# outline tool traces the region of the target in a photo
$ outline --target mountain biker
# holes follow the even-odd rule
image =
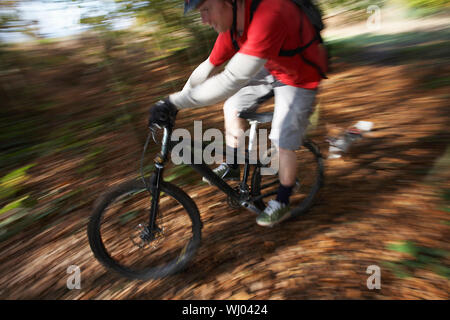
[[[296,181],[297,165],[295,151],[302,146],[304,133],[314,108],[314,102],[318,86],[322,78],[317,66],[323,66],[326,58],[319,43],[315,42],[304,51],[303,55],[279,56],[280,49],[287,50],[299,47],[310,41],[314,34],[313,26],[297,5],[290,0],[262,0],[251,16],[251,5],[253,0],[185,0],[185,13],[195,9],[199,10],[203,24],[208,24],[219,34],[209,57],[194,70],[183,89],[156,103],[150,110],[150,124],[166,125],[172,122],[180,109],[211,105],[224,100],[224,114],[227,148],[232,149],[234,156],[232,163],[223,163],[213,171],[223,178],[239,180],[240,174],[237,158],[239,133],[244,131],[245,120],[238,117],[241,111],[253,111],[257,106],[256,101],[273,91],[275,99],[274,113],[270,137],[272,143],[278,147],[279,157],[279,177],[280,183],[276,200],[270,200],[265,210],[255,219],[260,226],[273,226],[289,216],[289,198]],[[229,61],[222,72],[210,77],[214,70]]]

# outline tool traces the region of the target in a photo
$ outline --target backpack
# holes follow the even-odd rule
[[[291,0],[303,11],[315,29],[315,35],[306,45],[290,50],[280,50],[279,56],[290,57],[299,54],[303,61],[316,69],[322,78],[327,78],[326,73],[328,70],[328,55],[324,46],[320,46],[320,60],[324,62],[320,66],[304,57],[303,52],[305,50],[315,42],[323,43],[323,40],[321,36],[321,32],[324,28],[324,24],[322,18],[322,14],[317,5],[316,6],[312,0]],[[237,6],[235,1],[233,7],[233,24],[231,30],[230,30],[233,47],[237,50],[239,50],[239,46],[234,37],[236,33],[236,26]],[[255,11],[262,0],[253,0],[250,7],[250,22],[252,19]],[[302,37],[302,30],[300,30],[300,37]]]

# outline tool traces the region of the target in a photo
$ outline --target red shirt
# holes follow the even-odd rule
[[[303,61],[299,54],[292,57],[285,57],[279,56],[280,50],[292,50],[308,43],[315,36],[315,30],[305,14],[290,0],[262,0],[254,13],[252,21],[250,23],[250,10],[251,0],[245,0],[245,22],[244,31],[241,37],[235,37],[240,48],[239,52],[268,60],[265,66],[278,80],[287,85],[309,89],[315,89],[319,84],[321,77],[316,69]],[[219,34],[209,58],[211,63],[216,66],[221,65],[230,59],[237,52],[232,43],[230,32],[224,32]],[[319,43],[315,42],[303,52],[305,58],[319,65],[324,64],[318,60],[324,57],[320,53]],[[302,37],[299,35],[302,27]]]

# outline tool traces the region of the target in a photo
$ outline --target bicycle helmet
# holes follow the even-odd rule
[[[196,8],[204,2],[206,0],[184,0],[184,14],[185,14],[192,10]]]

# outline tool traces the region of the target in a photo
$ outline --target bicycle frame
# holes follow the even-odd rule
[[[193,163],[189,164],[197,173],[209,180],[211,184],[215,186],[235,202],[240,204],[243,207],[257,214],[261,212],[253,203],[254,200],[262,197],[260,196],[254,199],[250,194],[246,194],[248,187],[247,181],[248,181],[250,170],[250,164],[246,156],[244,170],[244,176],[239,186],[239,190],[234,189],[227,183],[219,177],[204,163],[197,164]],[[157,155],[155,159],[155,169],[150,179],[152,198],[150,213],[150,230],[154,230],[155,225],[154,224],[158,208],[160,192],[160,187],[163,177],[164,165],[168,159],[171,147],[171,140],[172,128],[168,127],[164,127],[164,132],[162,140],[162,146],[160,154]],[[194,148],[190,148],[192,159],[194,159]],[[257,162],[256,166],[261,166],[261,163]]]

